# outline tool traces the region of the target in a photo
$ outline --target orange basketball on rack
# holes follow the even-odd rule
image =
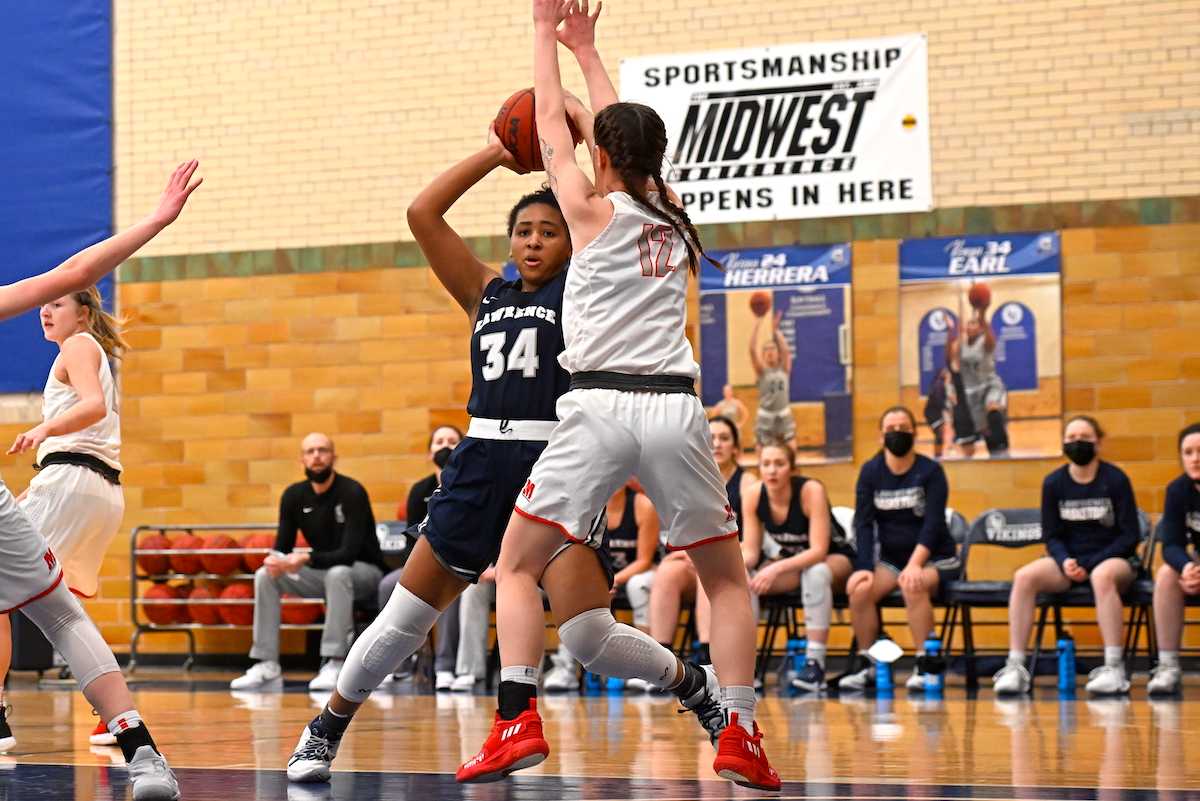
[[[208,625],[218,624],[222,622],[218,604],[189,603],[187,609],[193,621],[197,623]],[[219,594],[207,586],[195,586],[188,595],[189,601],[216,600]]]
[[[263,533],[249,535],[242,543],[243,549],[273,549],[275,542],[275,535]],[[263,563],[267,555],[266,551],[257,553],[243,553],[243,561],[247,572],[254,573]]]
[[[217,606],[221,618],[226,624],[247,626],[253,624],[253,605],[244,603],[228,603]],[[254,596],[253,586],[248,583],[233,583],[226,587],[220,594],[221,600],[234,601],[252,600]]]
[[[204,544],[205,549],[226,549],[238,552],[227,554],[205,554],[201,556],[201,561],[205,571],[220,575],[227,575],[238,571],[242,564],[242,556],[239,543],[231,537],[225,534],[216,534],[205,537]]]
[[[143,610],[146,618],[151,622],[158,625],[170,625],[180,622],[181,613],[184,609],[183,605],[178,603],[166,604],[152,603],[143,605]],[[154,584],[147,588],[143,595],[143,601],[180,601],[181,597],[177,590],[171,586],[165,584]]]
[[[176,572],[186,574],[200,573],[202,569],[202,563],[199,555],[175,554],[170,557],[171,568]],[[172,550],[189,549],[199,549],[204,547],[204,542],[197,536],[185,533],[174,537],[171,541]]]
[[[282,599],[286,602],[281,605],[281,621],[286,624],[297,625],[306,625],[314,623],[320,618],[323,612],[323,603],[318,599],[304,599],[292,594],[283,594]],[[289,601],[306,601],[303,603],[285,603]]]
[[[158,575],[167,573],[170,569],[170,558],[164,555],[141,554],[137,555],[137,565],[146,575]],[[161,534],[150,534],[141,538],[137,546],[139,550],[165,550],[171,547],[170,540]]]

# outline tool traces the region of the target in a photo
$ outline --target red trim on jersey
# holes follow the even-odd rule
[[[564,526],[559,523],[539,517],[523,510],[518,507],[514,507],[514,511],[521,516],[532,521],[557,529],[565,539],[576,544],[586,544],[584,540],[579,539],[570,534]]]
[[[84,593],[76,588],[72,587],[68,584],[68,588],[71,593],[80,598],[89,600],[94,599],[98,596],[98,592],[89,595]]]
[[[8,609],[0,611],[0,614],[7,614],[20,609],[25,606],[38,600],[54,591],[63,580],[63,573],[60,571],[56,579],[48,588],[17,605]]]
[[[732,532],[708,538],[682,546],[672,546],[668,543],[666,547],[668,552],[685,551],[711,543],[735,537],[740,533],[736,530]]]

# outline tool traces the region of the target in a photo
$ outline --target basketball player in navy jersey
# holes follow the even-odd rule
[[[499,167],[523,172],[492,131],[487,146],[441,174],[415,198],[408,211],[409,226],[435,274],[469,319],[472,390],[467,409],[472,417],[467,433],[441,471],[441,484],[429,499],[427,515],[417,528],[421,535],[384,610],[354,644],[338,677],[337,688],[322,713],[306,726],[287,767],[291,781],[326,782],[342,737],[354,713],[381,681],[422,645],[441,612],[495,561],[514,501],[554,427],[556,400],[567,390],[569,377],[556,361],[563,348],[562,302],[571,245],[558,204],[550,190],[542,189],[521,198],[508,215],[511,256],[521,277],[508,282],[476,257],[444,217],[462,195]]]

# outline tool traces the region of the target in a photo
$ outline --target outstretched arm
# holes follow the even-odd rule
[[[780,352],[782,369],[786,373],[790,375],[791,371],[791,354],[786,342],[780,330],[780,323],[783,315],[783,311],[779,311],[774,314],[772,333],[773,340]]]
[[[756,317],[749,340],[749,351],[751,366],[755,373],[756,377],[761,377],[763,369],[759,354],[758,337],[763,317]]]
[[[202,182],[202,178],[192,179],[199,161],[191,160],[178,166],[172,174],[155,210],[149,215],[126,230],[76,253],[54,269],[0,288],[0,319],[6,319],[73,292],[81,291],[95,284],[152,239],[178,217],[189,196]]]
[[[503,147],[494,131],[489,128],[489,142],[483,149],[460,161],[439,175],[414,198],[406,213],[410,230],[438,279],[471,319],[473,320],[485,287],[499,275],[476,257],[461,237],[446,221],[445,215],[458,199],[497,167],[504,166],[521,173],[510,153]]]
[[[563,26],[558,32],[558,40],[574,54],[584,76],[593,113],[598,113],[604,108],[618,101],[617,93],[595,47],[595,24],[602,10],[602,2],[597,2],[595,12],[589,16],[589,0],[568,0]]]

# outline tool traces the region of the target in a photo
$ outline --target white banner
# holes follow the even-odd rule
[[[622,61],[620,73],[621,99],[651,105],[662,117],[667,127],[671,182],[696,223],[710,223],[926,211],[932,207],[927,71],[927,42],[923,33],[895,37],[633,58]]]

